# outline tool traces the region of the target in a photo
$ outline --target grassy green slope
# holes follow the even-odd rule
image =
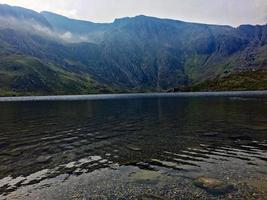
[[[195,91],[233,91],[254,90],[267,90],[267,70],[258,70],[256,71],[249,71],[241,73],[236,73],[222,78],[218,78],[213,80],[209,80],[199,84],[195,85],[191,88],[188,90]]]
[[[35,58],[25,56],[17,55],[2,55],[0,58],[0,96],[28,95],[51,95],[74,94],[106,93],[110,92],[114,92],[106,86],[100,85],[95,81],[91,79],[88,75],[84,74],[80,75],[76,74],[66,71],[61,67],[54,64],[49,63],[45,63]]]

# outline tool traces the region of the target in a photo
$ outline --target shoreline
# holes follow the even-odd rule
[[[78,95],[63,95],[41,96],[26,96],[6,97],[0,97],[0,102],[9,102],[32,101],[78,101],[95,100],[118,99],[140,98],[171,97],[246,97],[263,96],[267,96],[267,90],[264,90],[260,91],[224,91],[202,92],[188,92],[166,93],[129,93],[107,94],[100,94]]]

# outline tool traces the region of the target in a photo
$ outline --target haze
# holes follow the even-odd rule
[[[6,4],[24,7],[38,11],[49,11],[64,15],[73,18],[86,20],[96,22],[112,22],[115,18],[119,18],[129,16],[134,16],[142,14],[152,16],[163,18],[168,18],[196,22],[214,24],[225,24],[235,26],[242,24],[266,24],[267,20],[267,0],[185,0],[107,0],[39,0],[0,0],[0,4]]]

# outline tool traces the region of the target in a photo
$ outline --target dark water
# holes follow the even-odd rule
[[[0,199],[67,199],[218,199],[264,199],[266,194],[267,166],[267,99],[264,95],[256,97],[252,96],[248,97],[196,97],[176,96],[168,97],[152,97],[112,99],[73,101],[0,102]],[[199,176],[209,176],[233,184],[235,188],[233,192],[221,195],[215,195],[195,186],[192,182]]]

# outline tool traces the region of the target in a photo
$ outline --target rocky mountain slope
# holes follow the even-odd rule
[[[0,95],[33,94],[45,95],[54,94],[79,94],[136,91],[163,91],[176,87],[190,87],[211,80],[219,80],[229,76],[252,71],[260,72],[267,68],[267,25],[244,25],[237,27],[188,23],[180,21],[143,16],[118,19],[108,24],[100,24],[84,21],[70,19],[53,13],[45,12],[39,13],[27,9],[0,4]]]

